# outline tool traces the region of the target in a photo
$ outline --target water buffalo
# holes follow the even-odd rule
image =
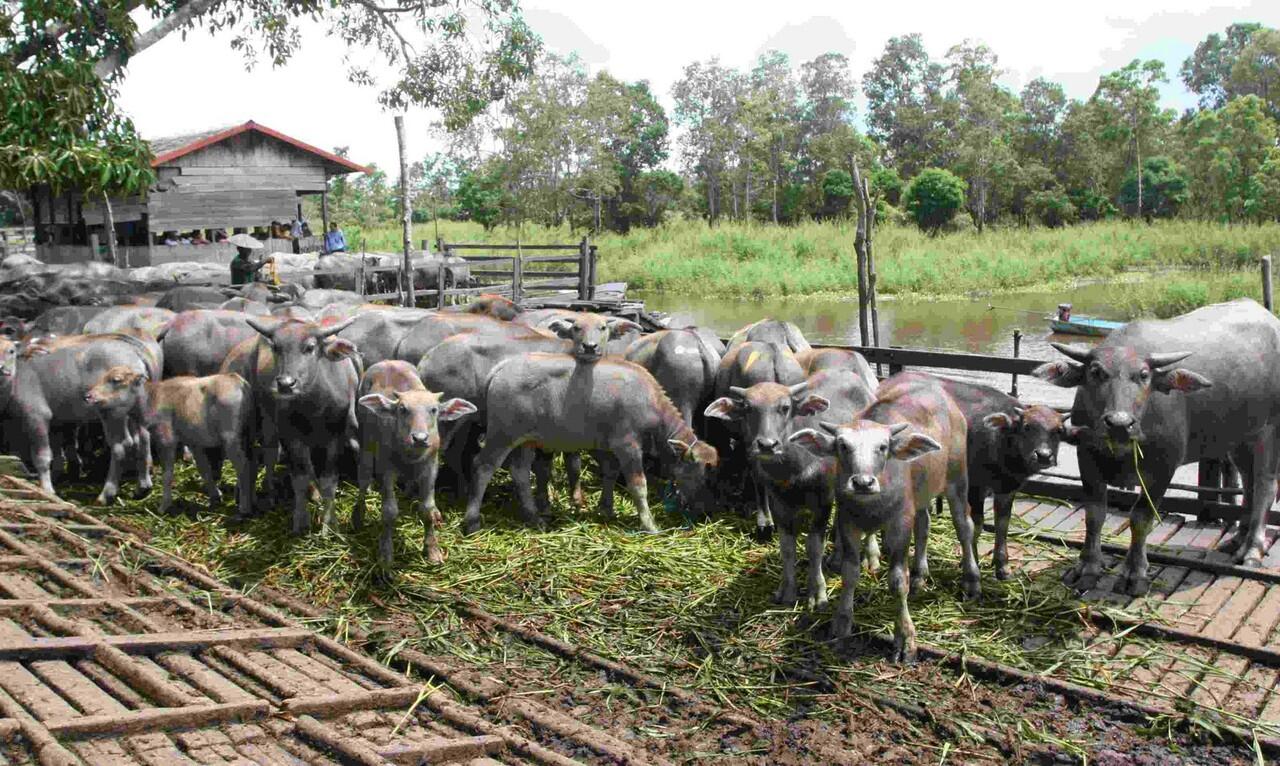
[[[983,524],[985,499],[988,494],[994,494],[995,534],[993,562],[997,579],[1008,579],[1007,537],[1015,494],[1030,476],[1056,465],[1060,442],[1075,443],[1079,429],[1066,424],[1056,410],[1043,405],[1033,405],[1023,408],[1015,398],[989,386],[934,377],[950,395],[967,420],[968,504],[974,527],[974,546],[978,543]],[[901,373],[899,379],[909,379],[913,376],[933,377],[917,373]]]
[[[773,382],[788,386],[803,382],[806,376],[792,353],[785,347],[770,342],[744,341],[730,347],[720,362],[714,389],[715,396],[728,396],[732,387],[745,389],[762,382]],[[724,462],[719,475],[721,488],[726,491],[741,485],[742,480],[753,475],[749,468],[750,462],[746,455],[746,448],[737,422],[714,419],[707,422],[707,438],[722,456]],[[754,496],[752,508],[755,512],[758,539],[766,540],[771,536],[774,525],[770,513],[767,493],[752,479],[748,478],[748,483]]]
[[[362,256],[348,253],[333,253],[320,256],[315,262],[314,271],[319,272],[337,271],[343,273],[331,274],[317,273],[314,278],[315,287],[321,289],[336,289],[350,291],[358,291],[359,273]],[[363,293],[375,294],[394,291],[397,283],[396,273],[371,271],[378,268],[396,266],[397,260],[389,256],[374,254],[366,254],[362,257],[365,270]]]
[[[141,332],[154,339],[166,328],[177,314],[166,309],[148,307],[115,306],[97,314],[85,323],[83,332],[87,334],[98,334],[116,332],[126,332],[130,333]]]
[[[240,312],[217,310],[193,310],[178,313],[158,337],[165,354],[165,376],[206,376],[217,372],[230,351],[248,338],[257,336],[247,321],[247,315]]]
[[[387,307],[376,311],[358,311],[354,313],[354,320],[338,335],[353,342],[359,350],[364,365],[368,368],[381,361],[393,358],[397,345],[410,329],[430,313],[425,310],[412,308]],[[338,320],[320,319],[322,325]]]
[[[681,496],[700,505],[706,503],[706,481],[716,468],[717,456],[713,447],[699,440],[646,369],[622,360],[604,359],[590,364],[565,354],[527,354],[505,360],[492,371],[487,388],[488,411],[485,442],[475,462],[463,529],[470,534],[479,528],[481,503],[492,474],[512,454],[512,474],[523,515],[531,524],[541,525],[532,496],[529,473],[534,446],[558,452],[598,451],[620,468],[646,531],[657,531],[649,508],[643,458],[646,453],[658,456],[671,470]]]
[[[567,327],[566,323],[574,323],[577,318],[590,313],[556,308],[546,308],[529,311],[523,311],[511,320],[512,324],[522,325],[539,330],[550,331],[565,337],[557,327]],[[643,330],[638,324],[621,318],[606,319],[611,331],[602,343],[603,353],[615,355],[622,355],[630,344],[640,337]],[[603,318],[603,315],[593,314],[594,316]]]
[[[1108,486],[1141,486],[1144,497],[1131,511],[1131,538],[1123,580],[1116,585],[1134,596],[1149,590],[1146,538],[1153,524],[1154,508],[1162,499],[1177,467],[1193,461],[1231,458],[1241,473],[1250,518],[1225,546],[1243,565],[1259,566],[1265,547],[1265,514],[1275,500],[1278,455],[1276,439],[1280,410],[1280,321],[1257,303],[1247,299],[1208,306],[1169,320],[1142,320],[1131,322],[1091,350],[1053,343],[1070,360],[1047,363],[1034,374],[1059,386],[1077,388],[1071,416],[1073,425],[1082,428],[1078,453],[1082,481],[1086,494],[1086,543],[1078,563],[1066,576],[1067,583],[1082,590],[1094,587],[1102,572],[1100,541],[1107,505]]]
[[[491,294],[481,294],[465,304],[449,306],[440,310],[445,313],[466,313],[486,315],[492,318],[511,322],[522,310],[521,306],[510,299],[503,296]]]
[[[228,299],[221,288],[198,286],[178,286],[167,291],[156,303],[156,307],[170,310],[176,312],[181,312],[190,310],[215,308]]]
[[[98,305],[100,306],[62,306],[49,309],[43,312],[27,325],[25,338],[53,335],[62,336],[82,334],[86,323],[98,315],[107,311],[111,307]]]
[[[743,343],[750,341],[772,343],[795,354],[810,350],[811,346],[797,326],[790,322],[766,318],[741,328],[731,337],[728,347],[730,351]]]
[[[379,541],[379,561],[389,568],[393,559],[392,538],[399,509],[394,491],[397,475],[413,480],[420,495],[425,530],[424,553],[430,563],[442,563],[445,557],[439,547],[436,531],[443,523],[435,503],[435,488],[440,440],[438,422],[454,420],[475,411],[474,404],[455,397],[441,403],[441,395],[427,390],[409,364],[398,359],[375,363],[363,375],[360,383],[357,414],[361,447],[358,474],[358,492],[352,516],[352,526],[357,529],[363,526],[364,501],[368,486],[374,478],[380,479],[382,492],[382,529]]]
[[[432,313],[416,323],[406,331],[396,347],[393,358],[404,360],[416,365],[426,353],[448,337],[465,333],[493,335],[512,338],[522,336],[534,330],[519,324],[493,319],[487,316],[461,313]],[[547,332],[548,337],[553,337],[553,333]]]
[[[86,396],[86,401],[102,413],[120,416],[140,410],[143,426],[149,431],[161,460],[163,492],[159,512],[166,513],[171,508],[174,467],[179,446],[190,449],[205,484],[210,510],[215,510],[221,503],[219,481],[224,458],[229,459],[236,473],[238,513],[244,517],[251,513],[256,472],[250,460],[250,442],[253,430],[253,398],[248,383],[237,374],[219,374],[203,377],[182,376],[157,382],[123,365],[108,370]]]
[[[972,540],[972,522],[966,509],[967,488],[966,419],[952,398],[937,381],[922,377],[886,380],[877,390],[876,401],[851,422],[836,425],[822,420],[820,429],[802,429],[788,438],[821,454],[835,457],[838,526],[843,550],[841,596],[831,630],[836,638],[851,634],[853,601],[860,564],[860,536],[883,529],[889,587],[898,600],[894,637],[894,661],[913,661],[916,651],[915,630],[908,610],[907,593],[927,577],[927,545],[930,503],[935,496],[946,494],[961,547],[963,592],[968,599],[980,594],[979,572]],[[905,564],[914,526],[916,555],[909,576]]]
[[[144,493],[151,489],[151,455],[149,434],[140,425],[140,413],[130,412],[118,417],[103,417],[86,399],[86,394],[108,369],[122,366],[156,381],[163,371],[160,347],[130,335],[106,334],[72,336],[27,348],[16,366],[12,392],[3,415],[20,429],[43,490],[53,494],[51,468],[60,430],[64,427],[102,422],[110,452],[110,463],[103,489],[97,500],[101,505],[113,502],[117,495],[126,452],[136,441],[140,491]]]
[[[651,372],[677,407],[686,423],[693,427],[695,414],[708,402],[714,392],[720,356],[692,329],[658,331],[636,339],[627,348],[624,355],[627,360],[641,365]]]
[[[858,374],[867,384],[871,390],[875,390],[879,382],[872,367],[861,354],[848,349],[821,347],[814,347],[796,354],[796,359],[806,375],[829,369],[849,369]]]
[[[250,314],[260,316],[267,316],[272,314],[271,309],[267,304],[241,297],[237,297],[227,299],[216,308],[219,310],[234,311],[246,314]]]
[[[354,361],[358,351],[348,340],[334,337],[350,322],[341,322],[327,327],[311,322],[247,317],[247,322],[262,337],[241,343],[224,361],[221,372],[237,372],[250,383],[259,415],[265,464],[269,481],[281,447],[287,455],[294,496],[291,530],[296,536],[310,532],[311,518],[307,510],[307,488],[313,475],[313,456],[320,459],[319,484],[323,505],[323,529],[330,530],[335,526],[334,503],[337,482],[336,463],[342,445],[356,433],[354,401],[360,374]]]
[[[790,604],[796,602],[796,536],[800,510],[809,509],[812,519],[805,543],[809,560],[808,607],[817,609],[827,603],[826,585],[822,570],[823,550],[829,517],[835,493],[836,466],[834,456],[818,455],[788,440],[793,432],[819,427],[819,416],[837,423],[849,422],[871,402],[874,394],[861,377],[846,368],[822,371],[791,387],[769,381],[746,388],[730,387],[730,395],[716,400],[707,407],[705,415],[737,422],[751,462],[770,499],[769,505],[778,524],[783,578],[774,598],[779,603]],[[876,545],[874,534],[869,536],[870,547]]]
[[[365,302],[363,296],[353,291],[337,289],[317,289],[308,289],[302,296],[295,300],[296,304],[304,308],[318,311],[334,304],[343,304],[358,305]]]

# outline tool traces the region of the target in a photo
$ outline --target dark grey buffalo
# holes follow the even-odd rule
[[[435,483],[440,445],[439,422],[450,421],[474,412],[475,407],[464,399],[452,398],[442,402],[440,394],[427,390],[410,364],[397,360],[388,360],[372,365],[363,375],[360,384],[357,414],[361,447],[358,474],[358,492],[351,523],[357,529],[363,526],[364,500],[369,485],[376,477],[381,483],[382,511],[382,530],[379,540],[379,560],[383,566],[390,567],[393,557],[392,538],[398,513],[395,486],[398,475],[412,481],[419,493],[425,529],[424,554],[430,563],[442,563],[445,557],[439,546],[436,531],[443,523],[435,503]]]
[[[476,315],[464,313],[433,313],[424,317],[407,330],[396,347],[393,357],[417,365],[424,355],[445,339],[463,333],[492,335],[510,338],[518,337],[537,331],[520,324],[494,319],[486,315]]]
[[[706,482],[715,470],[717,458],[714,448],[698,440],[648,370],[629,362],[606,358],[590,364],[565,354],[526,354],[500,362],[490,377],[487,390],[488,410],[485,444],[476,459],[464,523],[465,532],[475,532],[480,525],[480,507],[491,476],[510,454],[512,458],[512,475],[523,514],[532,525],[542,524],[534,506],[529,473],[535,447],[558,452],[594,451],[620,469],[646,531],[657,531],[649,508],[643,458],[646,453],[658,457],[674,477],[677,490],[689,502],[706,504]]]
[[[1003,580],[1009,578],[1007,536],[1015,494],[1031,476],[1056,465],[1060,442],[1076,442],[1078,429],[1066,424],[1057,411],[1044,405],[1021,406],[1017,399],[989,386],[939,378],[935,378],[951,396],[965,416],[967,423],[967,454],[969,487],[968,504],[974,524],[974,546],[978,544],[983,525],[985,500],[988,493],[994,496],[995,532],[993,563],[997,579]],[[933,378],[920,373],[900,373],[899,378],[908,380],[915,376]]]
[[[1280,321],[1257,303],[1248,299],[1208,306],[1170,320],[1137,320],[1114,332],[1093,350],[1053,343],[1070,360],[1044,364],[1034,374],[1060,386],[1077,388],[1071,416],[1073,425],[1082,429],[1078,454],[1086,501],[1086,543],[1078,563],[1067,575],[1067,583],[1081,589],[1093,588],[1102,573],[1100,542],[1107,505],[1108,486],[1141,486],[1144,496],[1131,511],[1132,538],[1120,587],[1137,596],[1149,591],[1146,538],[1152,526],[1155,506],[1161,501],[1177,468],[1188,462],[1231,458],[1242,474],[1249,519],[1225,546],[1244,565],[1259,566],[1265,549],[1265,514],[1275,500],[1278,455],[1275,435],[1280,414]]]
[[[116,306],[103,311],[86,322],[83,331],[87,334],[97,334],[119,332],[132,334],[143,333],[147,336],[154,339],[166,328],[176,315],[170,310],[152,307]]]
[[[835,424],[823,420],[820,429],[802,429],[788,438],[835,459],[838,524],[843,551],[841,596],[833,623],[833,636],[842,637],[851,634],[853,605],[860,563],[860,536],[883,529],[883,547],[888,560],[888,584],[897,601],[893,656],[896,661],[912,661],[916,652],[915,630],[908,609],[907,594],[927,578],[927,546],[930,502],[939,495],[946,495],[961,547],[961,573],[965,597],[974,598],[980,594],[979,572],[972,541],[972,522],[966,509],[967,491],[966,422],[956,403],[937,381],[922,377],[888,379],[877,389],[875,402],[850,422]],[[914,527],[915,556],[909,577],[905,560]]]
[[[706,416],[736,421],[749,458],[770,499],[769,505],[778,524],[782,565],[782,581],[773,598],[780,603],[788,604],[796,602],[796,539],[800,512],[806,508],[812,516],[806,540],[809,569],[807,602],[811,609],[827,604],[827,590],[822,568],[825,537],[835,491],[836,468],[834,456],[818,455],[789,439],[796,431],[819,428],[819,418],[838,423],[849,422],[873,400],[873,392],[857,374],[844,368],[819,372],[800,383],[788,386],[768,381],[745,388],[731,387],[729,396],[718,398],[706,410]],[[871,535],[868,540],[873,548],[876,539]]]
[[[53,494],[51,471],[54,451],[64,427],[101,422],[110,451],[110,466],[98,503],[107,504],[116,498],[125,457],[129,448],[136,446],[140,489],[144,493],[151,488],[151,457],[149,436],[141,424],[140,412],[131,411],[115,416],[104,416],[85,398],[88,392],[108,370],[120,366],[154,381],[160,379],[162,368],[161,350],[154,344],[130,335],[105,334],[70,336],[48,343],[28,347],[16,365],[13,388],[4,414],[6,419],[14,421],[28,449],[42,489]]]
[[[156,301],[156,307],[178,312],[199,309],[208,309],[215,308],[228,299],[222,288],[198,286],[178,286],[169,290]]]
[[[766,318],[741,328],[732,336],[728,345],[729,351],[746,342],[751,341],[771,343],[797,354],[810,350],[811,346],[797,326],[790,322]]]
[[[43,312],[27,325],[24,337],[28,338],[54,335],[61,336],[83,334],[86,323],[98,315],[108,310],[110,306],[97,305],[93,306],[61,306],[49,309]]]
[[[858,374],[867,384],[872,391],[878,386],[879,382],[872,367],[860,353],[848,349],[824,347],[813,347],[808,350],[796,353],[796,358],[806,375],[829,369],[849,369]]]
[[[626,349],[625,358],[648,369],[659,382],[679,411],[687,424],[694,426],[694,416],[713,396],[720,357],[694,329],[679,329],[658,331],[636,339]]]
[[[304,294],[295,300],[296,304],[304,308],[318,311],[335,304],[359,305],[365,302],[364,297],[358,293],[350,290],[314,288],[306,290]]]
[[[580,317],[591,313],[555,308],[544,308],[520,313],[511,320],[512,324],[523,325],[531,328],[553,332],[564,337],[562,330],[557,330],[573,323]],[[603,353],[615,355],[623,355],[630,344],[640,337],[643,330],[638,324],[621,318],[608,318],[598,314],[590,314],[609,324],[610,331],[602,346]]]
[[[804,381],[806,377],[794,355],[787,347],[765,341],[743,341],[729,347],[721,361],[717,374],[714,392],[717,397],[729,395],[732,387],[744,389],[763,382],[772,382],[790,386]],[[756,515],[757,536],[763,540],[770,538],[774,526],[770,513],[767,493],[754,480],[738,422],[713,419],[707,423],[707,437],[722,457],[723,463],[718,479],[723,492],[732,491],[746,481],[754,496],[751,509]]]
[[[379,362],[393,358],[397,345],[409,330],[431,312],[423,309],[392,307],[384,307],[377,310],[358,311],[353,313],[354,320],[338,335],[353,342],[359,350],[364,365],[368,368]],[[325,319],[320,320],[322,324],[328,324],[335,320]]]
[[[159,334],[158,339],[164,351],[166,377],[185,375],[194,376],[206,376],[217,372],[230,351],[245,340],[256,336],[254,329],[248,324],[247,315],[240,312],[220,310],[192,310],[178,313]]]
[[[492,294],[481,294],[465,304],[446,306],[441,312],[448,313],[466,313],[487,315],[492,318],[510,321],[523,311],[519,304],[504,296]]]
[[[261,419],[261,437],[269,483],[281,446],[287,454],[294,498],[291,532],[296,535],[309,533],[312,519],[307,510],[307,488],[314,474],[313,463],[319,461],[318,481],[323,503],[323,526],[327,531],[335,527],[334,502],[337,480],[337,460],[343,445],[354,438],[357,427],[353,402],[360,376],[353,358],[357,356],[355,346],[345,339],[333,337],[347,325],[342,322],[326,327],[312,322],[247,317],[248,324],[262,337],[239,344],[225,360],[221,371],[238,373],[250,383]]]

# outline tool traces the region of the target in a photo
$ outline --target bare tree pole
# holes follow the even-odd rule
[[[850,153],[849,157],[855,190],[854,198],[857,210],[857,222],[854,247],[856,255],[860,341],[863,347],[870,345],[868,303],[867,259],[868,245],[868,219],[866,205],[861,194],[862,180],[856,157]]]
[[[878,278],[876,270],[873,243],[876,214],[876,210],[869,192],[869,182],[863,177],[857,190],[866,219],[864,243],[871,317],[871,325],[872,341],[874,346],[880,347],[880,339],[877,302],[878,288],[877,284]]]
[[[394,120],[399,150],[400,184],[402,215],[403,276],[404,306],[416,306],[410,253],[411,243],[411,206],[407,154],[403,115],[395,115]]]
[[[113,209],[108,193],[103,192],[105,234],[107,242],[108,250],[112,264],[118,267],[127,266],[127,264],[121,264],[118,257]]]

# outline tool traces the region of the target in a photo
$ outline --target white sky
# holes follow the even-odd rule
[[[1079,0],[1066,4],[998,0],[897,3],[792,1],[767,3],[652,0],[634,4],[579,0],[527,0],[525,18],[553,51],[576,51],[593,70],[603,68],[626,80],[647,79],[669,110],[671,87],[687,63],[719,55],[723,63],[747,69],[759,54],[773,47],[790,54],[794,65],[831,50],[849,55],[855,76],[862,77],[889,37],[920,32],[932,55],[941,58],[950,46],[967,38],[984,42],[999,55],[1005,82],[1015,90],[1038,75],[1062,82],[1071,97],[1088,98],[1100,75],[1137,57],[1163,59],[1172,82],[1164,89],[1165,105],[1180,110],[1195,103],[1176,77],[1179,66],[1202,38],[1238,20],[1280,26],[1280,2],[1257,0],[1207,3],[1190,0]],[[262,65],[246,73],[241,56],[229,47],[230,35],[213,36],[198,28],[185,40],[173,34],[132,61],[121,94],[121,104],[146,138],[170,135],[251,119],[326,149],[349,144],[354,161],[377,164],[396,176],[397,151],[391,115],[378,106],[375,91],[348,84],[342,63],[343,47],[314,29],[305,33],[303,50],[282,69]],[[411,160],[435,148],[425,133],[432,117],[419,110],[406,116]]]

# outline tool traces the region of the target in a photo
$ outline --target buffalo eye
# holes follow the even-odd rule
[[[778,407],[778,412],[782,414],[786,414],[790,409],[790,404],[787,402],[782,402]]]
[[[888,449],[888,445],[883,443],[878,446],[878,452],[882,454],[886,453]]]
[[[319,345],[313,340],[310,340],[303,345],[303,353],[313,353]]]
[[[1147,381],[1151,378],[1151,373],[1149,369],[1144,367],[1140,373],[1140,379],[1143,383]]]
[[[1106,371],[1098,364],[1096,363],[1090,366],[1089,374],[1096,380],[1105,380],[1107,377]]]

